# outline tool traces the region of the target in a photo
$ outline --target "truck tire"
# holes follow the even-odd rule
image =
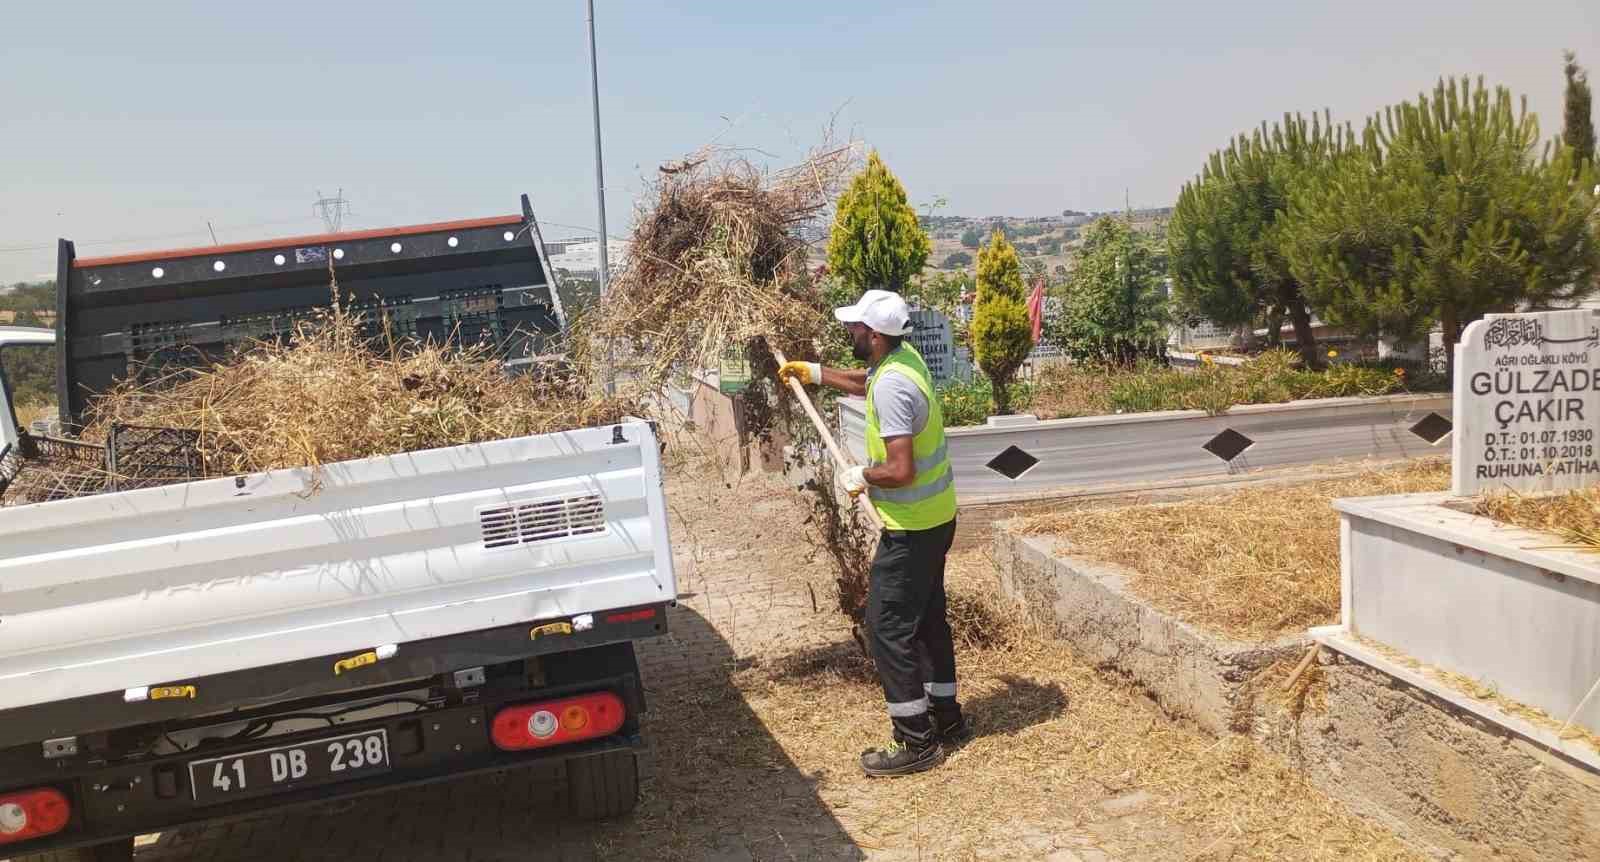
[[[39,855],[20,857],[16,862],[130,862],[134,857],[134,838],[127,838],[86,847],[50,851]]]
[[[618,751],[569,761],[567,767],[569,814],[577,820],[598,820],[620,816],[633,810],[638,799],[639,785],[637,759],[632,751]]]

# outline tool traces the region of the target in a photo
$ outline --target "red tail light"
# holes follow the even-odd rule
[[[625,708],[620,698],[609,691],[558,700],[507,707],[495,715],[491,725],[491,734],[494,744],[502,750],[512,751],[548,747],[608,736],[621,729],[625,716]]]
[[[65,795],[50,787],[0,794],[0,845],[48,836],[64,830],[70,819],[71,809]]]
[[[651,619],[656,616],[656,608],[646,608],[633,611],[611,614],[605,617],[606,622],[615,624],[637,622]]]

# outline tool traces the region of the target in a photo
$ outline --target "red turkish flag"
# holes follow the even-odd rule
[[[1037,279],[1027,301],[1027,309],[1031,324],[1033,342],[1036,344],[1040,341],[1042,332],[1044,292],[1044,279]]]

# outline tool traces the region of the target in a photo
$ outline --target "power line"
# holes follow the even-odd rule
[[[74,241],[74,246],[93,246],[150,242],[196,236],[206,236],[205,229],[194,229],[181,232],[156,235],[148,235],[102,239]],[[291,219],[266,221],[234,226],[225,226],[225,230],[248,230],[264,227],[306,223],[311,217],[302,217]],[[0,254],[25,252],[56,249],[56,242],[51,242],[28,245],[0,246]]]
[[[579,230],[592,235],[597,235],[598,231],[592,226],[569,224],[542,219],[538,219],[539,224],[557,227],[561,227],[574,230]],[[623,241],[628,241],[627,237],[620,236],[608,233],[607,237],[612,240]]]
[[[342,225],[342,220],[345,215],[350,214],[350,202],[342,197],[342,186],[334,197],[326,197],[318,190],[318,199],[314,205],[314,212],[320,216],[329,233],[338,233]]]

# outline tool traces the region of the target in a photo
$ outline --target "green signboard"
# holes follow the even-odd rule
[[[742,350],[735,348],[723,352],[719,364],[719,392],[730,396],[740,394],[750,385],[751,371]]]

